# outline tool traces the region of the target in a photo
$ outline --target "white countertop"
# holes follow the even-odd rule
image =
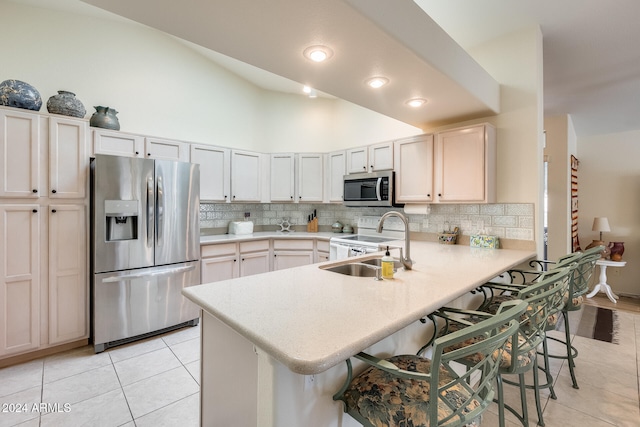
[[[371,278],[352,277],[324,270],[319,267],[348,263],[354,259],[316,264],[186,288],[183,293],[207,312],[223,322],[294,372],[301,374],[316,374],[324,371],[401,329],[504,271],[535,256],[535,252],[522,250],[473,248],[457,245],[444,245],[428,242],[411,242],[411,255],[415,263],[413,271],[398,271],[393,280],[376,281]],[[377,256],[360,257],[361,261]]]
[[[313,238],[317,239],[328,240],[332,237],[336,236],[349,235],[347,234],[329,232],[300,232],[296,231],[292,232],[266,231],[262,231],[249,234],[240,235],[232,234],[208,235],[200,236],[200,245],[223,243],[227,243],[252,240],[271,239],[308,239]]]

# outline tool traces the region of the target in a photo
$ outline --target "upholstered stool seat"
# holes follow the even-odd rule
[[[357,409],[361,416],[377,427],[403,427],[407,426],[420,427],[430,426],[427,416],[430,411],[430,382],[400,378],[390,373],[370,366],[367,370],[353,380],[343,396],[348,407]],[[469,413],[480,407],[480,402],[472,397],[471,393],[464,387],[460,384],[447,389],[443,399],[438,401],[437,411],[439,420],[449,417],[454,413],[444,401],[452,401],[465,406],[463,413]],[[401,369],[414,372],[430,373],[432,368],[430,360],[412,355],[400,355],[385,359]],[[439,374],[439,382],[441,386],[455,379],[441,366]],[[468,424],[472,426],[480,425],[479,419]]]
[[[516,340],[519,332],[519,318],[526,309],[527,302],[517,300],[505,305],[500,313],[486,318],[461,330],[433,340],[431,359],[413,355],[401,355],[383,359],[361,352],[353,357],[371,366],[354,378],[351,360],[347,358],[347,374],[344,385],[332,398],[343,402],[345,411],[365,427],[446,427],[478,426],[482,414],[494,400],[496,379],[507,341]],[[472,344],[459,345],[475,337]],[[463,362],[466,369],[460,369]],[[473,360],[467,358],[474,355]]]

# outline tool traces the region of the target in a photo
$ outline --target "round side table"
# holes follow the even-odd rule
[[[595,286],[593,290],[587,295],[587,298],[591,298],[599,292],[604,292],[613,303],[617,303],[618,296],[612,291],[611,286],[607,283],[607,279],[606,272],[607,267],[616,267],[620,268],[626,266],[626,261],[619,261],[619,262],[607,260],[599,260],[595,262],[600,268],[599,282]]]

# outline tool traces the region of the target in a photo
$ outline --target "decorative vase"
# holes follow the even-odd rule
[[[624,242],[611,242],[609,243],[610,253],[610,260],[613,261],[621,261],[623,253],[624,253]]]
[[[47,102],[47,109],[49,113],[57,114],[74,117],[83,118],[87,112],[81,101],[76,98],[74,93],[67,91],[59,90],[57,95],[50,97]]]
[[[584,249],[587,250],[597,246],[603,246],[604,248],[602,252],[601,253],[601,258],[605,259],[609,256],[610,252],[610,248],[605,245],[604,241],[598,240],[594,240]]]
[[[120,130],[120,125],[118,119],[115,115],[119,112],[114,109],[107,107],[99,106],[95,106],[96,112],[91,116],[90,121],[90,126],[114,130]]]
[[[19,80],[6,80],[0,83],[0,105],[8,106],[36,111],[39,111],[42,105],[42,99],[39,92],[34,87],[29,84]]]

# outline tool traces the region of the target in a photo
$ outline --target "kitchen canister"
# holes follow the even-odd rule
[[[0,105],[36,111],[39,111],[42,105],[42,99],[37,89],[28,83],[19,80],[11,79],[0,82]]]
[[[118,119],[116,115],[119,112],[112,108],[101,106],[95,106],[96,112],[91,116],[90,121],[90,126],[95,127],[114,130],[120,130],[120,124]]]
[[[76,98],[74,93],[69,91],[59,90],[57,95],[54,95],[47,100],[47,110],[49,113],[81,118],[85,117],[86,110],[82,102]]]

